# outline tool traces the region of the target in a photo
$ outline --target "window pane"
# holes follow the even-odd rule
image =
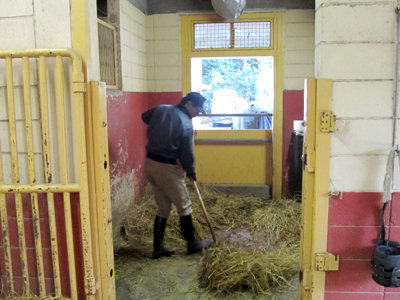
[[[207,114],[256,114],[263,113],[272,114],[274,101],[274,60],[272,56],[266,56],[262,57],[225,57],[191,58],[191,90],[201,93],[206,99],[204,107]],[[259,117],[255,116],[224,116],[204,117],[200,116],[193,119],[194,129],[272,129],[272,116],[266,116]]]
[[[208,23],[204,24],[195,24],[194,31],[194,40],[195,46],[194,44],[195,49],[210,48],[230,48],[231,44],[231,38],[230,23]]]
[[[234,24],[235,36],[235,41],[234,46],[235,48],[248,47],[271,47],[271,37],[270,22],[239,22]]]

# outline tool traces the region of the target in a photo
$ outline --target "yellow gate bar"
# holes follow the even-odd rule
[[[39,69],[40,91],[41,95],[40,99],[42,126],[42,132],[43,154],[45,174],[45,183],[49,186],[52,182],[52,174],[51,169],[50,150],[49,131],[48,110],[47,105],[48,101],[47,92],[47,88],[46,65],[46,58],[43,56],[39,56]]]
[[[13,273],[11,259],[11,252],[9,236],[8,221],[8,217],[6,200],[6,196],[4,193],[0,193],[0,208],[1,226],[3,239],[4,257],[5,266],[5,270],[7,281],[7,287],[8,293],[12,295],[14,294]],[[3,173],[2,160],[0,156],[0,187],[3,183]],[[1,150],[1,137],[0,139],[0,152]]]
[[[7,87],[8,109],[9,116],[10,138],[10,142],[12,161],[13,183],[18,186],[20,182],[19,173],[18,154],[16,132],[15,105],[14,102],[14,92],[12,59],[8,56],[6,59]],[[21,194],[17,193],[15,197],[18,231],[19,247],[23,285],[23,289],[24,295],[28,295],[30,293],[28,269],[25,239],[24,218],[23,220],[22,201]]]
[[[60,276],[59,259],[58,248],[57,231],[55,214],[54,199],[54,194],[52,193],[47,194],[48,209],[49,227],[50,231],[51,249],[53,265],[53,273],[55,292],[55,296],[61,296],[61,283]]]
[[[58,55],[56,58],[57,98],[58,104],[58,118],[60,145],[60,153],[62,184],[65,185],[68,183],[67,149],[66,140],[65,115],[64,86],[62,56]],[[73,237],[72,221],[71,212],[70,193],[64,191],[63,196],[65,219],[67,242],[68,263],[69,267],[69,273],[71,292],[71,299],[77,299],[77,291],[75,267],[74,242]]]
[[[65,221],[66,228],[67,246],[69,273],[70,282],[71,298],[73,300],[77,300],[77,290],[76,273],[75,271],[76,267],[75,263],[74,246],[73,234],[72,223],[71,212],[70,193],[64,191],[63,196],[64,203]]]
[[[11,259],[11,252],[9,235],[8,222],[8,218],[6,200],[6,196],[3,192],[0,195],[0,205],[2,230],[3,240],[4,253],[5,271],[7,279],[7,287],[9,295],[14,295],[14,290],[13,273]]]
[[[33,186],[27,185],[18,185],[20,186],[12,185],[4,185],[0,186],[0,193],[31,193],[35,192],[39,193],[60,192],[79,192],[83,189],[82,188],[79,184],[70,184],[64,185],[58,184],[60,185],[37,185]]]
[[[57,106],[58,124],[59,128],[58,127],[58,132],[60,143],[60,154],[61,170],[62,184],[67,184],[68,180],[67,160],[66,141],[65,116],[64,90],[63,81],[63,73],[62,60],[62,56],[58,55],[56,58],[56,74],[57,96],[57,101],[58,105]]]
[[[25,115],[28,158],[29,172],[29,180],[31,187],[36,183],[35,172],[34,153],[33,138],[32,125],[31,102],[30,86],[29,65],[29,58],[25,56],[23,59],[23,85],[24,93]],[[37,273],[39,286],[39,293],[42,297],[46,295],[44,271],[42,246],[40,221],[38,199],[38,193],[31,193],[31,200],[34,234],[35,246]]]
[[[37,272],[39,287],[39,292],[40,296],[45,296],[46,294],[45,277],[44,273],[43,256],[41,236],[40,217],[39,213],[38,194],[33,192],[31,198],[32,205],[32,209],[33,227],[35,246],[36,258]]]

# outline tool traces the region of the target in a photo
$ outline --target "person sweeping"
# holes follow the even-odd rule
[[[201,113],[205,114],[203,106],[206,99],[200,93],[192,92],[183,97],[179,105],[161,105],[142,113],[142,121],[148,125],[147,133],[148,141],[146,148],[145,174],[152,187],[156,204],[158,208],[154,222],[153,259],[174,254],[174,249],[165,248],[163,242],[167,219],[174,203],[180,218],[180,225],[183,236],[187,243],[187,254],[193,254],[207,249],[212,245],[211,241],[200,241],[195,238],[190,198],[184,182],[184,174],[181,170],[181,166],[189,179],[196,181],[195,162],[193,151],[193,127],[191,119]]]

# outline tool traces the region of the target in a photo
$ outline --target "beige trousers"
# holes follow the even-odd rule
[[[172,165],[158,162],[148,158],[146,158],[145,165],[145,170],[146,176],[152,187],[156,203],[158,207],[157,216],[164,218],[168,217],[172,208],[172,204],[174,204],[180,217],[188,215],[192,213],[190,199],[181,173],[178,165]]]

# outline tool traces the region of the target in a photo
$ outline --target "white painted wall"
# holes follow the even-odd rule
[[[314,10],[286,10],[284,17],[284,78],[283,82],[284,90],[304,90],[304,79],[307,78],[314,77],[314,58],[315,22],[314,18],[315,12]]]
[[[122,86],[124,91],[137,92],[147,92],[147,79],[146,58],[147,54],[146,45],[146,16],[128,1],[126,0],[121,0],[120,7],[120,20],[121,24],[120,28],[121,32],[121,52]]]
[[[332,135],[331,179],[335,189],[345,191],[381,191],[386,167],[387,154],[392,144],[394,79],[395,75],[395,59],[396,1],[340,1],[322,0],[316,1],[315,64],[316,78],[333,78],[333,110],[337,116],[337,131]],[[399,183],[394,185],[398,189]]]

